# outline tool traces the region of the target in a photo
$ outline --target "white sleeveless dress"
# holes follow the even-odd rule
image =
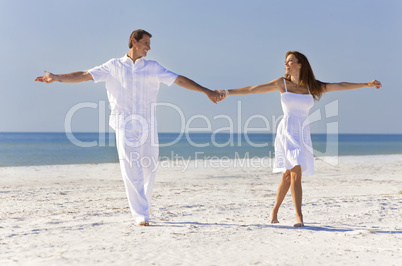
[[[275,161],[273,169],[274,173],[284,172],[288,169],[291,169],[297,165],[301,166],[303,176],[314,175],[314,164],[313,151],[310,133],[310,129],[308,119],[309,112],[314,104],[314,100],[312,94],[300,94],[288,92],[285,79],[284,80],[286,92],[281,94],[281,102],[284,116],[278,127],[275,142]]]

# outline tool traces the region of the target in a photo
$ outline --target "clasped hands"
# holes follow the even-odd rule
[[[209,93],[207,94],[210,100],[216,104],[217,103],[221,101],[227,97],[226,91],[224,90],[216,90],[214,91],[209,91]]]

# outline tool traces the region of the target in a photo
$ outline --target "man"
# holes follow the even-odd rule
[[[143,59],[151,48],[151,34],[144,30],[139,29],[132,32],[129,39],[129,52],[122,58],[110,60],[104,64],[93,68],[87,71],[56,75],[46,71],[44,76],[37,77],[35,81],[50,83],[55,81],[72,83],[92,80],[96,83],[102,81],[106,83],[108,97],[111,107],[110,126],[115,130],[117,147],[122,174],[131,211],[139,226],[149,226],[149,211],[151,204],[152,191],[155,178],[155,168],[159,153],[157,132],[154,113],[151,109],[152,104],[156,102],[160,81],[170,86],[174,83],[187,89],[205,93],[216,104],[219,94],[201,86],[186,77],[178,75],[164,68],[158,62]]]

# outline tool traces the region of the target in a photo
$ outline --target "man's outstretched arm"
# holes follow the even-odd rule
[[[44,71],[45,75],[44,76],[40,76],[35,79],[35,81],[50,83],[57,81],[57,82],[76,83],[86,81],[93,80],[93,78],[91,74],[87,71],[83,72],[83,71],[66,74],[58,74],[60,75],[53,74],[49,72]]]
[[[218,97],[219,99],[220,94],[214,91],[212,91],[204,87],[203,87],[192,80],[187,78],[188,77],[181,76],[179,75],[174,82],[175,84],[190,90],[197,91],[205,93],[212,102],[217,103]]]

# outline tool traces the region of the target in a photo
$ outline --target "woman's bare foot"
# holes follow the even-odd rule
[[[271,219],[271,224],[275,224],[280,222],[279,221],[278,219]]]
[[[277,214],[273,214],[275,213],[273,211],[271,214],[271,224],[275,224],[280,222],[279,221],[277,218]]]
[[[297,219],[297,223],[293,225],[295,226],[293,227],[304,227],[303,218],[303,216],[298,216],[296,217]]]
[[[149,222],[147,221],[141,221],[143,222],[139,222],[138,225],[141,226],[149,226]]]

